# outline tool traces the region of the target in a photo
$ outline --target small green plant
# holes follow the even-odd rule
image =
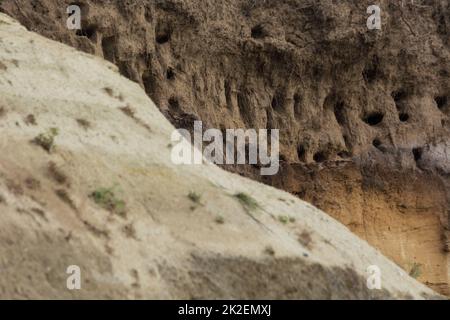
[[[278,219],[281,223],[286,224],[289,222],[289,217],[285,216],[279,216]]]
[[[254,198],[247,194],[242,192],[235,194],[234,197],[239,200],[239,201],[245,209],[251,211],[260,208],[259,204],[257,202]]]
[[[197,193],[194,191],[190,191],[188,195],[188,198],[193,202],[197,204],[199,204],[201,199],[201,195]]]
[[[421,276],[422,272],[422,265],[418,263],[414,262],[411,269],[409,273],[409,275],[415,279],[419,278]]]
[[[283,215],[279,216],[278,217],[278,221],[284,224],[291,223],[295,223],[296,221],[296,219],[294,217]]]
[[[215,218],[215,222],[219,224],[224,224],[225,222],[225,220],[223,216],[218,216]]]
[[[126,212],[125,207],[125,202],[117,198],[112,188],[100,188],[92,193],[91,196],[95,203],[107,210],[113,213],[117,214],[121,216],[125,216]]]
[[[47,132],[39,134],[39,135],[34,138],[33,142],[38,145],[42,147],[45,150],[50,153],[54,148],[54,142],[56,137],[59,133],[59,132],[58,128],[50,128]]]

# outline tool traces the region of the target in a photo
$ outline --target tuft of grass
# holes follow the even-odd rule
[[[32,142],[40,146],[49,153],[53,151],[55,139],[59,132],[58,128],[50,128],[47,132],[39,134],[39,135],[34,138]]]
[[[285,216],[287,215],[283,215],[278,217],[279,222],[280,222],[284,224],[291,223],[295,223],[296,221],[297,220],[293,217]]]
[[[418,263],[414,262],[411,269],[409,273],[409,275],[415,279],[419,278],[421,276],[422,272],[422,265]]]
[[[224,224],[225,222],[225,220],[223,216],[218,216],[215,218],[215,222],[218,224]]]
[[[202,196],[194,191],[190,191],[188,195],[188,198],[193,202],[197,204],[200,204],[201,197]]]
[[[94,202],[103,208],[113,213],[117,214],[121,216],[126,216],[125,201],[118,199],[113,190],[113,188],[99,188],[90,195]]]
[[[252,211],[257,209],[261,207],[259,205],[257,202],[254,198],[247,194],[242,192],[240,192],[234,195],[234,196],[241,204],[246,210]]]

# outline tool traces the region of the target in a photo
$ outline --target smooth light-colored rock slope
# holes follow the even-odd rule
[[[174,129],[138,85],[121,76],[114,65],[28,31],[6,15],[0,15],[0,298],[320,298],[326,299],[349,298],[425,298],[438,297],[433,291],[411,278],[402,270],[325,213],[289,194],[224,171],[211,164],[196,166],[174,166],[170,160],[170,135]],[[113,188],[116,204],[125,201],[125,211],[99,207],[91,195],[103,188]],[[69,265],[79,265],[82,273],[82,289],[71,291],[66,288],[66,270]],[[366,286],[366,267],[378,265],[382,272],[382,290],[368,290]],[[32,141],[41,134],[49,132],[58,129],[51,153]],[[255,199],[257,205],[240,200],[235,195],[242,192]],[[291,217],[291,222],[282,224],[279,216]],[[191,196],[192,191],[201,196],[200,201]]]

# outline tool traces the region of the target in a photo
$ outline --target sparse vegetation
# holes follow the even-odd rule
[[[215,218],[215,222],[218,224],[224,224],[225,222],[225,220],[223,216],[218,216]]]
[[[188,195],[188,198],[193,202],[197,204],[200,204],[201,197],[202,196],[194,191],[190,191]]]
[[[409,273],[409,275],[415,279],[416,279],[420,277],[422,273],[422,265],[418,263],[414,262]]]
[[[59,134],[59,130],[56,128],[50,128],[47,132],[39,134],[38,136],[34,138],[33,143],[40,146],[49,153],[53,151],[54,147],[55,137]]]
[[[280,215],[282,216],[278,216],[279,223],[280,222],[284,224],[291,223],[295,223],[296,221],[297,220],[293,217],[284,215]]]
[[[261,207],[259,205],[257,202],[254,198],[247,194],[242,192],[240,192],[236,194],[235,193],[234,197],[239,200],[239,201],[246,210],[251,211],[255,210]]]
[[[285,216],[279,216],[278,219],[281,223],[286,224],[289,222],[289,217]]]
[[[113,190],[113,188],[99,188],[91,194],[91,198],[95,201],[94,202],[103,208],[113,213],[117,214],[121,216],[126,216],[125,201],[118,199]]]

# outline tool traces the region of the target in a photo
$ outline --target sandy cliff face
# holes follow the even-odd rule
[[[309,299],[429,298],[438,296],[326,214],[290,194],[225,171],[209,163],[196,166],[176,166],[170,160],[170,136],[174,129],[138,85],[121,76],[114,65],[27,31],[10,17],[0,14],[0,239],[0,298],[305,298]],[[367,266],[378,265],[382,278],[382,290],[369,290],[366,284]],[[67,290],[67,268],[71,264],[81,268],[82,290]],[[283,224],[281,217],[289,217]]]
[[[368,31],[366,25],[368,1],[295,1],[291,0],[255,1],[248,0],[158,1],[77,1],[83,12],[83,29],[76,33],[65,28],[65,10],[70,1],[18,1],[3,0],[2,10],[15,17],[31,30],[102,57],[116,64],[123,75],[140,84],[170,121],[177,127],[191,128],[194,120],[201,119],[208,128],[279,128],[281,136],[282,169],[277,176],[261,179],[256,168],[243,166],[228,169],[286,190],[324,209],[408,271],[419,268],[421,281],[443,293],[449,294],[449,169],[450,61],[449,40],[450,10],[448,1],[431,0],[412,3],[397,1],[379,1],[382,11],[382,31]]]

